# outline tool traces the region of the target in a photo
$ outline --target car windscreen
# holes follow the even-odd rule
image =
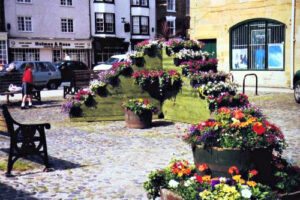
[[[105,64],[112,65],[117,62],[118,62],[119,59],[117,58],[112,58],[108,59],[105,63]]]

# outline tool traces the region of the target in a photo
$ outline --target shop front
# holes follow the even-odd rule
[[[37,39],[39,40],[21,39],[9,39],[9,61],[47,61],[54,62],[67,59],[68,60],[72,60],[81,61],[90,66],[91,60],[91,52],[92,46],[90,40],[45,40]]]

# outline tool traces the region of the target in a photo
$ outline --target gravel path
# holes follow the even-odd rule
[[[172,157],[183,158],[193,161],[190,147],[178,138],[189,125],[184,123],[175,123],[158,120],[154,122],[154,127],[150,129],[140,130],[126,129],[124,121],[91,123],[71,123],[66,115],[60,113],[60,101],[49,100],[42,105],[37,105],[37,108],[28,110],[20,110],[17,106],[10,109],[14,117],[21,122],[50,122],[52,126],[47,132],[48,152],[55,171],[46,173],[42,172],[43,166],[37,164],[35,169],[24,172],[12,171],[16,176],[12,178],[6,178],[1,172],[0,179],[0,199],[146,199],[146,194],[142,187],[150,171],[164,167],[168,164]],[[261,107],[270,120],[280,126],[285,133],[289,146],[284,155],[291,161],[300,165],[300,105],[294,103],[291,94],[263,94],[258,97],[253,97],[252,100],[257,106]],[[0,137],[1,149],[9,147],[9,140]],[[6,154],[0,153],[2,157]]]

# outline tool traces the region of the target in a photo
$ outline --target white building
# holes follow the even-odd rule
[[[123,53],[132,48],[138,42],[148,39],[154,39],[156,34],[156,7],[155,0],[90,0],[91,6],[91,32],[93,39],[94,59],[95,63],[107,60],[111,55]]]
[[[5,16],[5,20],[9,41],[9,61],[26,60],[57,61],[65,58],[66,54],[73,60],[79,60],[89,64],[91,63],[91,53],[92,45],[91,46],[90,30],[89,0],[4,0]]]

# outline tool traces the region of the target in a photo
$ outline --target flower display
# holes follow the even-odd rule
[[[109,84],[111,79],[117,76],[118,74],[117,75],[116,70],[112,69],[110,70],[101,71],[98,75],[98,80],[107,84]]]
[[[131,63],[127,61],[122,61],[124,62],[117,62],[113,64],[112,69],[116,71],[115,72],[119,75],[121,74],[126,75],[131,75],[132,71],[133,71],[131,67]]]
[[[178,58],[182,60],[188,60],[190,59],[201,60],[205,59],[204,60],[210,55],[208,52],[204,52],[200,50],[199,51],[195,51],[191,49],[184,49],[186,48],[182,49],[177,53],[171,53],[171,54],[174,58]]]
[[[178,90],[181,86],[181,79],[180,74],[176,70],[172,70],[168,71],[162,70],[157,71],[157,70],[142,70],[138,71],[133,72],[133,78],[135,78],[135,82],[136,84],[141,86],[145,89],[152,89],[158,87],[156,91],[155,92],[160,94],[160,96],[164,96],[166,92],[174,90]]]
[[[147,48],[156,47],[160,47],[160,43],[156,40],[145,40],[136,44],[135,49],[138,51],[143,51]]]
[[[184,48],[187,49],[191,49],[195,51],[197,51],[203,48],[204,47],[204,43],[200,42],[196,40],[186,40],[186,41],[178,39],[172,39],[165,42],[166,49],[167,48],[170,52],[174,52],[176,53],[180,51],[180,50]]]
[[[221,107],[244,107],[249,105],[249,103],[248,96],[244,94],[238,93],[240,94],[234,94],[234,95],[227,92],[223,94],[222,94],[217,97],[212,96],[208,96],[207,98],[209,105],[210,110],[213,111]]]
[[[126,109],[129,110],[133,111],[135,114],[140,115],[141,115],[146,112],[153,112],[155,114],[159,112],[158,108],[150,104],[148,99],[130,99],[127,101],[123,102],[122,106]]]
[[[189,129],[187,134],[184,138],[185,141],[192,144],[203,145],[205,148],[210,147],[233,148],[238,148],[242,149],[249,150],[257,148],[266,148],[277,151],[279,155],[286,146],[286,145],[283,133],[281,132],[279,128],[269,122],[263,117],[259,118],[252,114],[250,110],[232,109],[228,112],[227,108],[220,108],[218,114],[216,114],[215,119],[210,119],[206,121],[191,126]]]
[[[186,170],[187,166],[183,167],[189,162],[184,160],[172,160],[169,166],[163,169],[154,171],[148,176],[148,180],[143,184],[148,194],[148,199],[154,199],[160,195],[159,191],[161,187],[172,191],[184,199],[189,200],[199,199],[203,200],[224,199],[240,200],[245,199],[251,199],[255,200],[264,199],[274,200],[277,199],[276,195],[272,192],[270,187],[260,184],[250,179],[253,177],[242,177],[241,175],[233,173],[232,178],[218,177],[212,177],[209,175],[205,175],[201,176],[195,173],[195,166],[188,164],[190,173],[187,173],[181,176],[173,172],[174,167],[179,171]],[[239,171],[236,167],[230,170]],[[204,162],[203,166],[207,166]]]
[[[229,79],[230,74],[229,73],[221,72],[223,71],[219,72],[207,71],[209,72],[200,72],[192,74],[188,76],[190,80],[190,83],[193,88],[197,88],[202,85],[206,84],[209,82],[224,82]]]
[[[199,92],[202,97],[208,96],[211,98],[215,98],[220,96],[221,95],[227,94],[232,95],[236,94],[237,90],[238,84],[231,82],[224,82],[220,81],[222,82],[209,82],[206,84],[201,85],[198,89]]]
[[[96,94],[97,92],[98,88],[103,87],[107,86],[106,85],[106,83],[98,80],[92,80],[90,83],[90,84],[89,88],[92,93],[92,94]]]
[[[144,52],[142,51],[132,51],[128,53],[128,54],[131,59],[136,58],[142,58],[144,56]]]
[[[209,59],[193,60],[185,61],[180,63],[180,66],[182,70],[182,74],[185,76],[190,76],[194,75],[197,76],[201,75],[207,77],[207,74],[201,74],[201,72],[206,72],[213,71],[209,74],[212,75],[212,72],[217,72],[218,59],[211,58]]]

